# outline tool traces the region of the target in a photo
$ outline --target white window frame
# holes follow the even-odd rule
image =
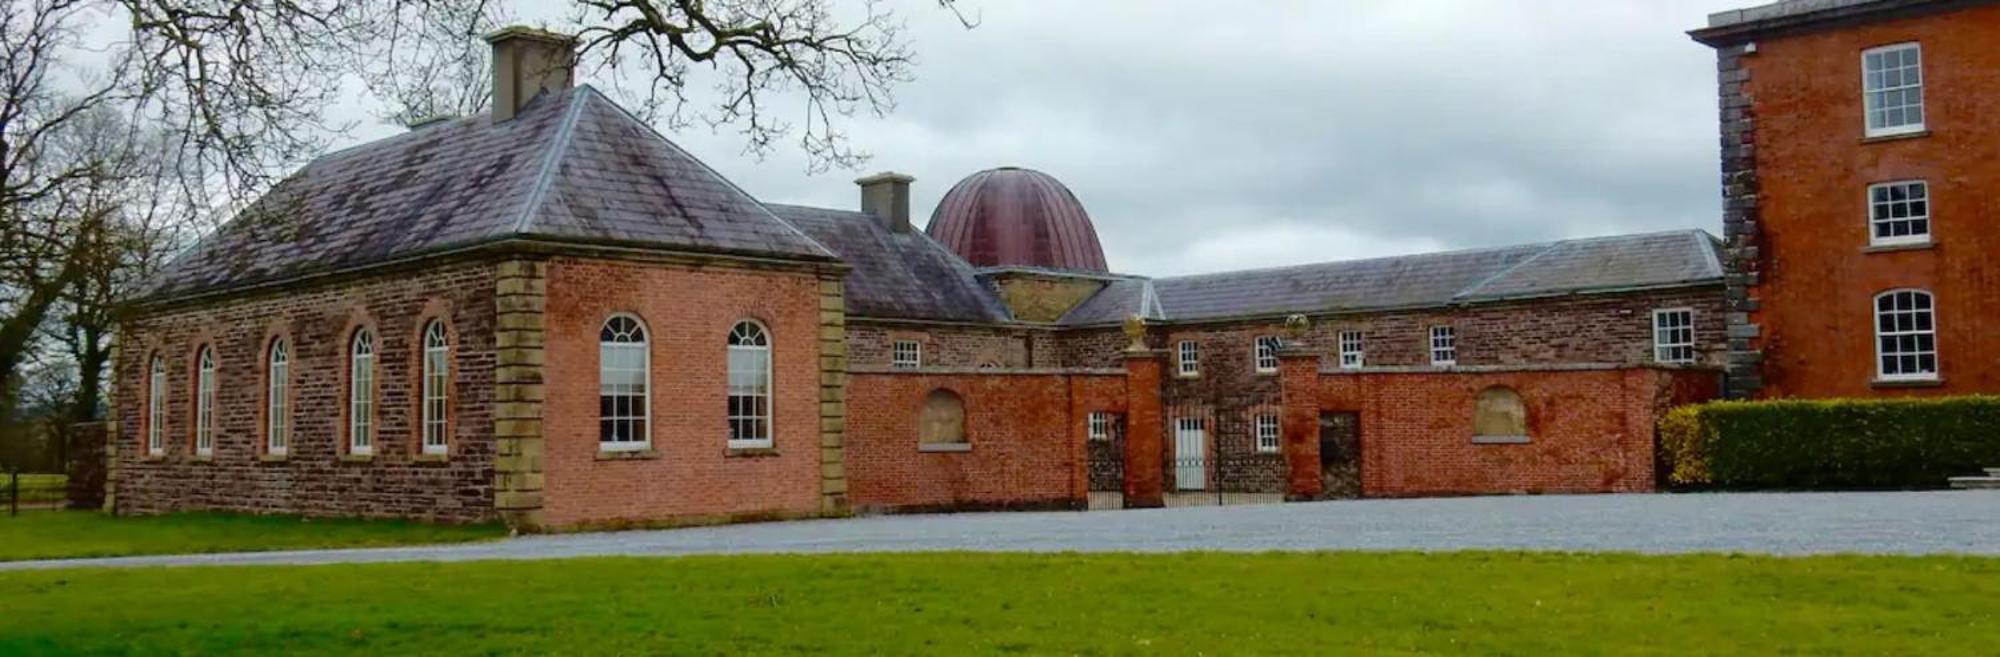
[[[1871,48],[1861,52],[1864,136],[1873,138],[1918,133],[1927,129],[1927,106],[1924,98],[1922,65],[1923,61],[1920,44],[1916,42],[1907,42]],[[1896,94],[1900,97],[1912,91],[1917,98],[1915,104],[1901,104],[1892,109],[1908,112],[1914,110],[1919,118],[1915,121],[1894,125],[1886,125],[1886,114],[1891,108],[1881,108],[1878,94]],[[1877,75],[1889,75],[1893,69],[1884,68],[1870,71],[1869,58],[1884,56],[1892,52],[1898,53],[1899,65],[1893,71],[1900,79],[1896,85],[1889,85],[1886,80],[1878,80]],[[1917,62],[1914,66],[1903,66],[1900,61],[1903,50],[1915,53]],[[1873,119],[1878,111],[1885,113],[1885,124],[1878,127]],[[1912,75],[1916,82],[1908,81]]]
[[[200,457],[212,456],[214,449],[214,402],[216,391],[216,367],[212,347],[203,345],[197,353],[197,368],[195,392],[195,405],[194,450],[196,455]]]
[[[1259,453],[1276,453],[1281,451],[1281,440],[1279,414],[1273,413],[1260,413],[1253,416],[1253,425],[1256,448]]]
[[[1866,205],[1868,214],[1868,233],[1871,246],[1884,246],[1926,244],[1931,242],[1933,222],[1931,216],[1933,198],[1928,189],[1927,180],[1913,179],[1870,184],[1867,189]],[[1906,235],[1880,236],[1879,228],[1886,225],[1920,221],[1924,224],[1923,232]],[[1904,199],[1877,200],[1878,190],[1892,195],[1899,188],[1903,190]],[[1906,214],[1902,217],[1893,217],[1894,213],[1899,206]],[[1882,217],[1885,212],[1891,216]]]
[[[1199,346],[1197,342],[1192,340],[1182,340],[1177,343],[1176,355],[1177,375],[1183,377],[1193,377],[1200,375],[1200,363]]]
[[[1253,362],[1256,372],[1262,374],[1270,374],[1278,372],[1280,364],[1278,353],[1282,344],[1277,336],[1269,335],[1264,335],[1253,338]]]
[[[348,412],[348,453],[357,456],[373,455],[374,451],[375,424],[376,342],[374,330],[365,327],[354,331],[349,340],[349,395],[347,408]]]
[[[288,453],[289,437],[289,346],[283,337],[272,340],[266,362],[267,369],[266,408],[266,453],[275,456],[283,456]]]
[[[1092,441],[1108,441],[1111,437],[1111,414],[1107,412],[1095,411],[1087,413],[1087,438]]]
[[[727,446],[732,449],[768,448],[773,446],[774,422],[774,383],[771,335],[767,327],[754,320],[742,320],[732,326],[727,345],[727,414],[730,430]],[[740,374],[752,375],[761,378],[761,392],[739,392],[736,385]],[[761,423],[762,435],[749,438],[736,438],[735,426],[739,422]],[[753,400],[762,399],[762,412],[738,413],[738,397]],[[747,327],[755,333],[743,331]],[[751,342],[738,344],[746,339]]]
[[[916,369],[922,367],[923,358],[922,357],[923,345],[921,341],[913,340],[897,340],[892,343],[892,367],[899,369]]]
[[[450,375],[450,351],[449,334],[441,319],[432,319],[425,327],[422,338],[421,397],[420,405],[421,453],[428,455],[447,455],[449,450],[448,420]]]
[[[607,452],[642,451],[651,448],[650,420],[651,400],[650,369],[650,329],[641,318],[627,313],[617,313],[608,317],[600,325],[599,380],[599,450]],[[602,413],[602,402],[608,386],[619,385],[607,383],[606,373],[612,371],[606,365],[606,355],[614,350],[630,350],[638,353],[639,366],[636,389],[617,388],[614,395],[634,398],[639,408],[637,413],[605,417]],[[637,340],[606,340],[605,333],[613,322],[623,319],[631,322],[636,331],[625,335],[637,335]],[[604,428],[607,421],[628,423],[633,437],[629,440],[606,440]],[[630,373],[630,369],[622,369],[618,372]]]
[[[1874,297],[1871,304],[1871,315],[1876,348],[1875,369],[1877,379],[1883,381],[1935,381],[1939,379],[1941,360],[1937,340],[1936,297],[1930,291],[1913,288],[1901,288],[1883,292]],[[1883,325],[1885,312],[1882,307],[1883,301],[1904,294],[1920,296],[1927,301],[1926,307],[1917,310],[1913,303],[1910,309],[1894,308],[1887,312],[1911,317],[1911,329],[1898,328],[1885,331]],[[1926,356],[1930,357],[1931,365],[1930,371],[1902,372],[1891,373],[1887,371],[1887,359],[1892,358],[1914,358],[1921,367],[1921,359]],[[1930,347],[1927,351],[1920,346],[1907,351],[1885,349],[1885,342],[1905,338],[1918,342],[1929,339]],[[1929,321],[1918,321],[1919,316]]]
[[[167,380],[165,363],[162,357],[156,355],[151,358],[149,369],[148,400],[147,454],[154,456],[164,455],[166,449],[165,432],[166,410],[166,390]]]
[[[1694,311],[1691,307],[1655,309],[1652,314],[1654,358],[1657,363],[1670,364],[1692,364],[1698,361],[1694,324]],[[1663,319],[1672,316],[1685,316],[1684,322],[1674,326],[1663,326]],[[1683,337],[1675,334],[1680,332],[1685,332],[1684,339],[1676,339]]]
[[[1365,347],[1363,333],[1358,330],[1348,330],[1339,332],[1337,340],[1339,352],[1338,366],[1342,369],[1357,369],[1365,367]]]
[[[1429,353],[1432,366],[1439,367],[1448,367],[1457,365],[1457,351],[1455,327],[1450,325],[1436,325],[1429,328],[1428,336]]]

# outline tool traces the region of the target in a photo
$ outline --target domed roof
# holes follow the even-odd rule
[[[941,198],[925,232],[976,266],[1014,265],[1103,272],[1108,271],[1101,245],[1087,211],[1066,186],[1047,174],[1029,169],[1005,167],[976,172],[957,183]]]

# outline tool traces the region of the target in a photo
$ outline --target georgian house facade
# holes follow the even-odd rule
[[[1719,242],[1699,230],[1607,237],[1158,279],[1109,271],[1090,214],[1068,187],[1043,172],[1007,167],[976,173],[952,188],[921,230],[911,220],[908,175],[863,177],[858,211],[759,202],[590,87],[573,85],[567,37],[518,28],[495,33],[495,109],[327,155],[309,164],[169,266],[120,330],[110,506],[123,514],[195,509],[505,522],[528,529],[789,518],[869,511],[1078,508],[1105,496],[1121,507],[1157,506],[1191,494],[1234,493],[1278,498],[1651,490],[1656,482],[1652,423],[1667,407],[1714,395],[1728,346]]]

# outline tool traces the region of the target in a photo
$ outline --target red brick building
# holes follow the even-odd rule
[[[2000,244],[2000,210],[1993,191],[2000,167],[1991,156],[2000,134],[1989,112],[2000,93],[2000,3],[1932,0],[1797,0],[1712,15],[1692,36],[1718,50],[1730,324],[1731,393],[1772,397],[1834,397],[2000,392],[2000,289],[1995,253]]]
[[[895,510],[1082,508],[1095,492],[1135,507],[1215,492],[1306,499],[1334,496],[1643,491],[1654,488],[1652,421],[1669,406],[1714,395],[1726,347],[1719,243],[1700,231],[1623,236],[1159,279],[1110,272],[1084,204],[1052,176],[1013,167],[977,173],[946,196],[923,231],[911,223],[908,176],[887,173],[860,180],[860,211],[760,203],[589,87],[571,85],[569,39],[516,28],[495,35],[495,110],[327,155],[303,168],[168,268],[120,332],[111,505],[124,514],[196,509],[506,521],[525,528],[730,521]]]

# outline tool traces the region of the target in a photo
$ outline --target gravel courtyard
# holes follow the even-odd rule
[[[236,564],[302,564],[427,560],[531,559],[581,556],[874,551],[1128,551],[1403,550],[1517,549],[1579,551],[1915,554],[1958,553],[2000,555],[2000,491],[1927,491],[1923,492],[1687,494],[1495,497],[1351,501],[1118,511],[887,516],[668,530],[528,536],[489,543],[448,546],[0,563],[0,570],[53,567]]]

